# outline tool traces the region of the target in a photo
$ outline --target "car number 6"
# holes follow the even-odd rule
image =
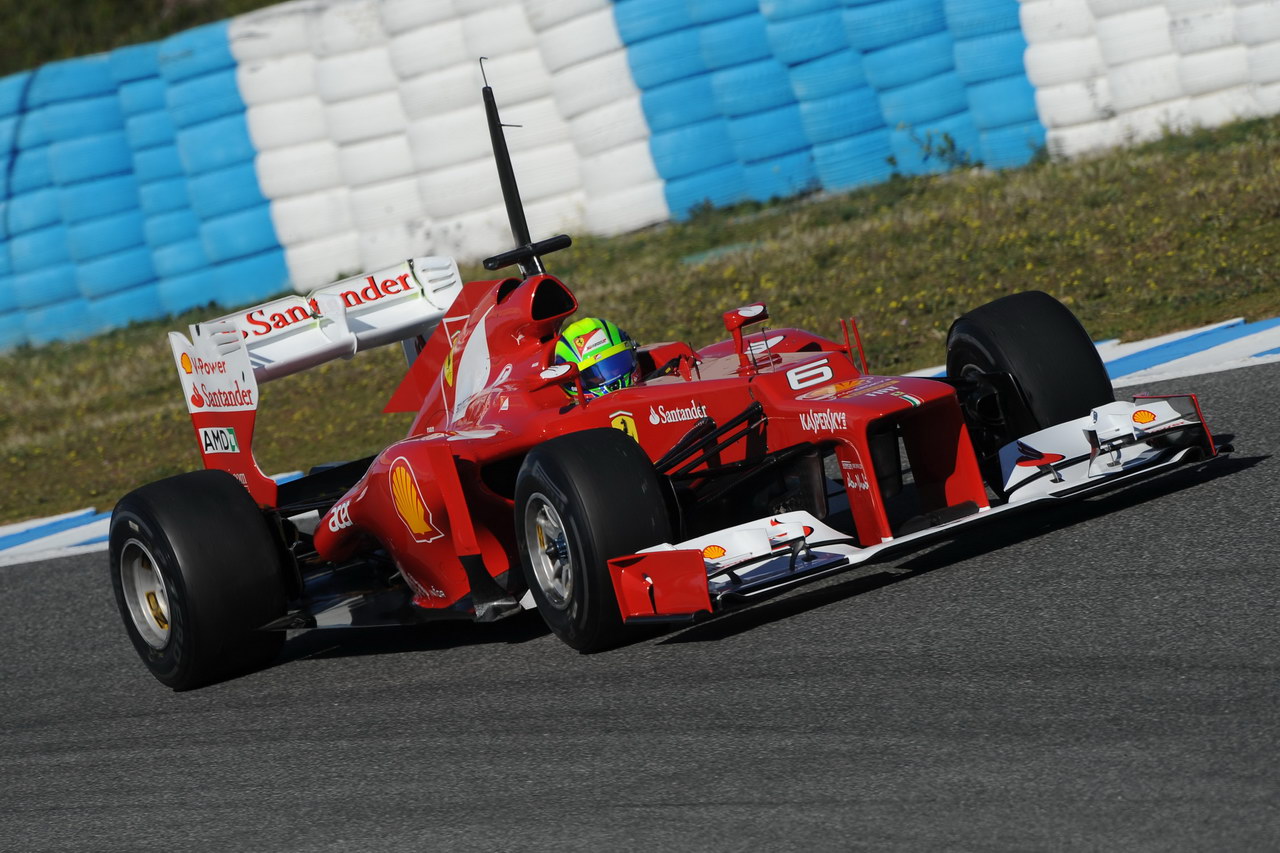
[[[828,358],[817,362],[809,363],[793,368],[785,373],[789,386],[793,390],[800,390],[829,381],[834,377],[834,373],[828,362]]]

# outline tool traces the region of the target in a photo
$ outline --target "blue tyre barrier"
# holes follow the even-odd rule
[[[22,118],[18,116],[0,117],[0,152],[7,156],[16,146],[19,127],[22,122]]]
[[[12,269],[15,274],[35,271],[51,265],[68,262],[71,260],[68,244],[68,237],[66,225],[59,224],[25,233],[11,236],[9,240],[9,251]]]
[[[31,231],[61,222],[61,213],[58,201],[58,192],[54,187],[13,196],[8,203],[4,225],[6,226],[4,233],[12,235]]]
[[[1037,119],[1034,88],[1026,77],[1021,75],[972,85],[967,89],[969,106],[975,126],[981,131],[1016,124],[1021,124]]]
[[[235,61],[230,49],[227,33],[229,22],[224,20],[182,32],[160,41],[157,58],[160,75],[167,81],[171,83],[234,66]]]
[[[148,215],[155,215],[190,206],[187,191],[187,181],[184,176],[141,185],[139,192],[139,204],[143,212]]]
[[[759,0],[759,8],[763,16],[769,21],[781,21],[804,16],[840,7],[839,0]]]
[[[649,139],[656,169],[663,179],[671,181],[723,165],[735,160],[726,120],[721,118],[711,120],[655,134]]]
[[[33,344],[38,346],[58,341],[70,341],[83,339],[92,335],[95,331],[87,300],[79,297],[29,310],[23,316],[23,324],[26,337]]]
[[[856,136],[884,127],[879,100],[874,90],[867,86],[862,86],[845,93],[821,99],[801,102],[799,106],[801,125],[809,142],[814,145],[832,142],[845,137]]]
[[[757,0],[687,0],[690,16],[694,24],[704,24],[758,12]]]
[[[844,8],[843,17],[847,37],[851,45],[861,51],[870,51],[942,31],[947,27],[940,0],[881,0],[868,5]]]
[[[754,60],[771,57],[771,48],[768,41],[765,20],[757,11],[739,17],[712,23],[702,27],[699,32],[699,43],[702,58],[708,69],[713,70],[730,67]]]
[[[892,129],[901,124],[912,126],[961,112],[967,105],[964,88],[953,70],[925,80],[880,93],[881,110],[887,125]]]
[[[205,220],[266,203],[266,199],[260,190],[254,163],[250,161],[245,163],[201,175],[190,179],[188,186],[188,193],[193,210],[200,219]]]
[[[728,132],[737,158],[745,163],[770,159],[806,149],[810,146],[800,122],[800,108],[796,103],[728,120]]]
[[[744,168],[744,177],[747,197],[760,201],[768,201],[774,198],[785,198],[817,189],[818,181],[817,172],[811,151],[806,149],[756,163],[748,163]]]
[[[201,238],[206,256],[211,262],[219,263],[256,254],[279,247],[270,213],[269,205],[264,205],[202,222],[200,228]]]
[[[26,273],[16,274],[12,279],[13,292],[17,306],[23,309],[30,309],[79,297],[75,265],[67,263],[48,266]]]
[[[52,185],[54,181],[49,158],[49,146],[42,146],[38,148],[22,150],[16,153],[9,168],[9,191],[13,194],[39,189]]]
[[[244,114],[238,114],[177,131],[177,145],[180,158],[188,175],[195,175],[223,168],[253,159],[256,151],[250,139]]]
[[[692,27],[694,23],[684,0],[617,0],[613,8],[615,20],[621,40],[625,44],[630,45],[671,32]]]
[[[133,169],[138,181],[143,184],[159,181],[184,175],[184,169],[176,145],[163,145],[143,150],[135,151],[133,155]]]
[[[166,108],[177,127],[189,127],[229,115],[241,113],[246,109],[238,89],[236,79],[236,68],[231,68],[195,77],[169,85],[166,94]]]
[[[91,315],[95,327],[101,331],[126,327],[132,323],[154,319],[166,313],[159,294],[154,283],[147,283],[119,292],[89,300]]]
[[[148,245],[155,249],[199,237],[199,219],[191,209],[179,209],[174,211],[147,218],[144,223],[144,238]]]
[[[627,59],[636,85],[642,89],[646,89],[705,72],[707,68],[700,55],[698,31],[691,29],[686,29],[659,36],[631,46],[627,52]]]
[[[959,114],[931,121],[916,127],[891,130],[890,141],[899,172],[905,175],[933,174],[945,172],[957,166],[980,159],[977,133],[967,113]]]
[[[283,252],[278,248],[216,266],[213,271],[214,290],[218,302],[228,307],[258,303],[289,288],[289,276]]]
[[[835,8],[804,16],[766,22],[766,32],[774,57],[785,65],[797,65],[848,48],[848,43],[843,30],[841,10]]]
[[[697,210],[708,203],[714,207],[728,206],[746,199],[745,171],[742,165],[736,161],[665,183],[664,192],[673,217],[679,221],[687,220]]]
[[[0,314],[0,352],[5,352],[16,348],[26,343],[26,337],[23,325],[23,317],[19,314]]]
[[[25,71],[0,78],[0,116],[14,115],[26,108],[29,84],[32,76],[32,72]]]
[[[133,171],[132,151],[124,132],[114,132],[52,143],[49,150],[50,166],[55,182],[62,185],[125,173]]]
[[[170,279],[161,279],[156,288],[162,305],[169,314],[179,314],[197,307],[205,306],[215,301],[214,278],[212,269],[202,268],[196,272]]]
[[[942,0],[948,26],[955,39],[960,40],[1011,30],[1020,30],[1019,9],[1018,0]]]
[[[58,201],[62,220],[70,225],[87,220],[99,218],[137,207],[139,202],[139,187],[137,179],[131,174],[124,174],[95,181],[83,182],[58,189]]]
[[[795,102],[795,98],[786,68],[774,59],[769,58],[713,72],[711,81],[716,103],[721,113],[730,117],[750,114]]]
[[[155,77],[158,73],[158,45],[155,41],[118,48],[109,54],[109,65],[112,78],[116,83],[124,83],[150,77]]]
[[[863,54],[862,65],[868,83],[877,90],[886,90],[895,88],[937,75],[952,69],[954,65],[953,39],[949,33],[944,31]]]
[[[133,115],[165,109],[165,102],[166,84],[160,78],[151,78],[128,83],[120,87],[118,94],[122,111],[126,115]]]
[[[88,135],[98,134],[123,129],[123,116],[117,95],[112,95],[48,105],[27,118],[34,119],[38,116],[44,127],[45,141],[54,142],[79,138]]]
[[[888,160],[892,152],[888,131],[876,130],[867,133],[829,143],[814,146],[813,151],[816,170],[823,187],[829,190],[847,190],[883,181],[891,175],[891,169]]]
[[[789,71],[792,88],[797,99],[801,101],[820,99],[841,93],[867,84],[861,56],[854,50],[844,50],[828,56],[792,67]]]
[[[127,289],[155,279],[151,250],[143,245],[77,265],[77,282],[81,293],[87,297],[97,297]]]
[[[704,73],[646,90],[641,94],[641,103],[652,134],[716,117],[718,113],[710,73]]]
[[[1023,58],[1028,45],[1020,29],[1007,32],[976,37],[955,42],[954,51],[956,72],[963,83],[972,84],[1006,77],[1019,76],[1025,73]]]
[[[988,167],[1001,169],[1022,166],[1030,162],[1045,145],[1045,130],[1038,120],[991,130],[979,131],[980,149],[983,161]]]
[[[172,145],[176,137],[176,128],[172,118],[165,110],[155,110],[130,116],[125,124],[126,134],[131,147],[136,151],[162,145]]]
[[[68,244],[71,257],[76,261],[86,261],[125,250],[143,244],[143,213],[135,208],[115,215],[79,223],[68,228]]]
[[[201,239],[197,236],[196,238],[172,243],[155,249],[152,254],[152,261],[156,275],[163,279],[177,277],[193,271],[205,265],[207,261]]]
[[[116,84],[110,73],[109,58],[105,55],[92,56],[49,63],[42,66],[34,72],[28,92],[27,103],[33,107],[47,104],[93,97],[115,93]]]

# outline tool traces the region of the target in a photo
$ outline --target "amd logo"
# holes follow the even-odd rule
[[[219,427],[217,428],[200,428],[199,437],[202,452],[206,454],[223,453],[239,453],[240,449],[234,427]]]

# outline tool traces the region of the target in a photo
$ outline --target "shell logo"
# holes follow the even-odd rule
[[[184,372],[189,375],[193,373],[193,365],[190,356],[186,353],[182,353],[180,361],[181,366]]]
[[[1156,416],[1153,412],[1143,409],[1134,412],[1132,419],[1135,423],[1142,424],[1149,424],[1156,420]]]
[[[392,463],[388,477],[393,504],[398,515],[405,524],[414,540],[421,543],[429,543],[443,536],[442,532],[436,529],[431,513],[426,504],[412,468],[404,457],[399,457]]]
[[[702,555],[704,559],[712,560],[716,560],[724,557],[727,552],[722,546],[716,545],[709,545],[702,549]]]

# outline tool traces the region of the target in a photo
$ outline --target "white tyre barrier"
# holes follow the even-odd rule
[[[316,288],[358,273],[364,269],[360,261],[359,236],[355,231],[343,231],[306,243],[284,245],[284,253],[291,283],[296,293],[305,294]]]
[[[1261,115],[1275,115],[1280,114],[1280,82],[1255,87],[1253,94]]]
[[[394,179],[378,184],[353,188],[350,192],[351,221],[357,231],[365,232],[384,227],[392,223],[426,219],[426,211],[418,189],[417,179],[411,176]]]
[[[1162,5],[1149,6],[1098,20],[1097,32],[1103,56],[1111,67],[1174,53],[1169,30],[1170,23],[1167,9]]]
[[[532,28],[537,32],[542,32],[564,22],[604,9],[610,11],[610,19],[612,20],[612,3],[608,0],[524,0],[525,10]]]
[[[592,156],[584,157],[581,161],[581,172],[583,187],[589,198],[621,192],[631,187],[649,183],[659,178],[646,140],[640,140],[619,146]]]
[[[492,206],[484,209],[460,215],[436,226],[430,231],[430,241],[438,253],[451,256],[463,261],[475,261],[515,247],[507,222],[504,206]],[[511,274],[509,270],[497,274]]]
[[[622,99],[579,115],[567,125],[579,157],[590,157],[636,141],[647,142],[650,135],[650,127],[646,119],[641,96],[637,95]]]
[[[408,124],[399,94],[393,89],[327,105],[325,114],[329,137],[333,141],[341,145],[393,134],[403,134]]]
[[[1202,127],[1216,127],[1233,121],[1255,117],[1262,114],[1259,103],[1255,95],[1256,87],[1250,86],[1238,86],[1232,88],[1190,98],[1189,112],[1191,125]]]
[[[1037,87],[1047,87],[1085,80],[1106,74],[1107,68],[1097,37],[1083,38],[1033,44],[1029,45],[1024,58],[1028,80]]]
[[[1111,119],[1065,128],[1049,129],[1046,134],[1046,146],[1051,156],[1062,159],[1103,152],[1118,145],[1123,141]]]
[[[488,149],[489,142],[484,111],[480,105],[474,105],[420,120],[410,124],[407,134],[408,141],[417,167],[423,171],[432,171],[471,161],[484,156]]]
[[[1086,0],[1025,0],[1019,6],[1019,17],[1022,31],[1029,44],[1086,37],[1093,34],[1095,30],[1094,16]]]
[[[339,161],[338,146],[327,140],[287,148],[261,152],[256,159],[256,167],[261,189],[268,200],[308,194],[344,184]]]
[[[1190,99],[1183,97],[1144,107],[1127,110],[1118,115],[1113,123],[1122,144],[1131,144],[1159,139],[1167,133],[1185,131],[1193,125],[1190,108]]]
[[[590,110],[624,98],[636,95],[638,91],[628,68],[627,52],[617,51],[562,70],[552,77],[552,89],[562,116],[567,119],[571,119]]]
[[[466,108],[480,106],[478,87],[474,83],[476,69],[468,63],[425,74],[399,83],[399,93],[404,111],[410,121],[432,118]]]
[[[416,171],[407,139],[402,133],[342,146],[339,151],[339,161],[346,184],[354,188],[411,175]]]
[[[504,123],[510,125],[506,130],[506,139],[511,152],[528,150],[553,144],[571,141],[569,125],[560,117],[553,98],[548,97],[502,108],[501,115]]]
[[[1153,0],[1088,0],[1089,7],[1094,16],[1099,19],[1123,14],[1151,6]]]
[[[1175,14],[1171,10],[1170,35],[1174,48],[1181,54],[1192,54],[1224,47],[1234,43],[1235,9],[1229,6],[1197,11],[1191,11]]]
[[[313,52],[320,57],[335,57],[341,54],[364,51],[386,41],[379,13],[378,0],[343,0],[339,2],[321,4],[316,15],[312,19],[311,35]],[[421,5],[433,5],[435,0]]]
[[[297,53],[307,52],[310,48],[311,28],[310,21],[314,14],[315,4],[294,2],[268,7],[232,18],[229,23],[227,36],[232,55],[241,64]]]
[[[552,96],[552,77],[539,50],[531,49],[496,57],[485,62],[485,73],[489,82],[493,85],[496,101],[501,108]],[[479,71],[479,64],[473,60],[463,66],[473,74],[471,86],[462,87],[470,98],[469,103],[479,103],[479,89],[483,81]]]
[[[1239,43],[1251,46],[1266,44],[1280,40],[1280,0],[1264,0],[1264,2],[1239,6],[1235,9],[1234,28],[1234,36]]]
[[[453,18],[458,14],[452,0],[431,0],[427,3],[422,0],[382,0],[378,7],[383,30],[390,34],[400,34],[414,29],[439,23]]]
[[[256,60],[239,65],[236,70],[237,86],[246,105],[259,105],[313,95],[316,91],[316,59],[308,54],[294,54],[286,56]]]
[[[612,7],[605,6],[580,16],[568,19],[539,33],[537,47],[548,70],[553,73],[569,66],[618,50],[623,47],[614,21]]]
[[[527,220],[533,239],[564,233],[571,233],[579,231],[583,224],[586,195],[582,190],[572,192],[539,200],[528,205],[526,211]]]
[[[271,218],[280,243],[286,247],[310,242],[342,232],[354,232],[350,203],[350,192],[345,186],[290,198],[272,201],[270,207]]]
[[[1250,81],[1256,85],[1262,85],[1280,82],[1280,41],[1270,44],[1251,48],[1248,53],[1248,71]]]
[[[443,220],[474,212],[500,203],[502,199],[496,171],[491,159],[486,157],[481,159],[420,175],[417,179],[418,189],[423,207],[430,217],[437,220]]]
[[[1183,95],[1178,74],[1179,57],[1171,53],[1166,55],[1141,60],[1110,69],[1108,75],[1114,107],[1120,115],[1128,111],[1175,99]]]
[[[416,257],[427,254],[430,244],[430,229],[425,221],[412,222],[398,222],[358,234],[361,269],[370,270],[382,268],[409,257]]]
[[[583,185],[572,143],[566,142],[529,150],[512,152],[512,159],[522,198],[530,203],[580,190]],[[497,183],[496,168],[491,181]]]
[[[1050,129],[1067,127],[1105,120],[1114,114],[1109,82],[1106,76],[1085,81],[1038,89],[1035,94],[1038,115],[1045,127]]]
[[[291,146],[324,139],[329,132],[325,106],[318,97],[310,96],[248,107],[246,114],[246,120],[250,136],[257,150],[262,151]]]
[[[1178,64],[1178,74],[1184,94],[1195,96],[1244,85],[1250,82],[1248,56],[1249,49],[1241,44],[1181,57]]]
[[[389,53],[392,65],[399,77],[408,78],[437,71],[473,60],[464,43],[462,23],[456,18],[436,22],[400,33],[389,42]],[[431,3],[420,3],[427,7]]]
[[[394,89],[399,81],[391,65],[389,54],[384,47],[379,46],[348,53],[326,57],[319,60],[316,67],[317,92],[328,104]]]
[[[462,19],[464,40],[469,50],[484,55],[499,56],[538,47],[538,42],[522,6],[519,2],[508,2],[501,5],[464,15]]]

